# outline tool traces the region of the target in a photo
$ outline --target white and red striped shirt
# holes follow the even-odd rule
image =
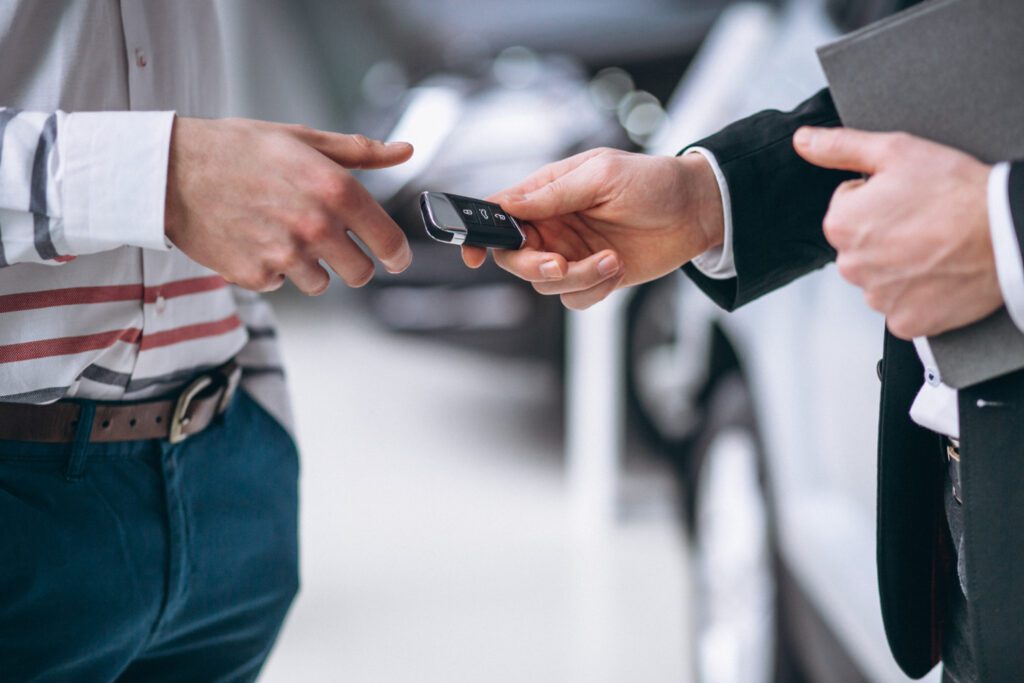
[[[190,259],[165,241],[163,224],[168,152],[174,111],[187,115],[214,116],[224,113],[223,61],[216,6],[211,0],[184,3],[173,0],[85,0],[63,3],[10,0],[0,5],[0,165],[0,401],[42,403],[72,396],[108,400],[136,400],[170,393],[196,374],[238,356],[246,388],[286,425],[290,419],[270,308],[256,295],[226,284],[219,276]]]

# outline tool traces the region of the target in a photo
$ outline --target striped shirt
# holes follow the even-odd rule
[[[202,0],[185,3],[174,0],[79,0],[72,2],[9,0],[0,5],[0,210],[0,402],[45,403],[68,397],[131,401],[169,394],[200,372],[237,356],[243,368],[243,385],[284,424],[291,424],[270,309],[257,295],[232,286],[173,247],[165,240],[163,224],[168,152],[174,114],[214,116],[224,113],[223,61],[215,2]]]

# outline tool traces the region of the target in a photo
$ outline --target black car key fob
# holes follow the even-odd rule
[[[427,233],[435,240],[454,245],[463,245],[519,250],[525,243],[525,234],[516,219],[506,213],[499,205],[481,200],[446,193],[424,192],[420,196],[420,206]]]

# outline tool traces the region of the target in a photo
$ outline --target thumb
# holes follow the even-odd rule
[[[542,220],[589,209],[596,205],[600,184],[594,174],[585,164],[567,173],[557,177],[525,194],[501,194],[498,199],[500,205],[513,215],[524,220]]]
[[[867,132],[848,128],[834,128],[802,127],[795,134],[793,140],[794,147],[798,154],[810,163],[825,168],[872,174],[877,173],[887,160],[885,142],[888,134]]]
[[[384,142],[361,135],[350,135],[309,129],[302,134],[307,143],[338,164],[349,169],[373,169],[389,167],[405,162],[412,156],[413,146],[406,142]]]

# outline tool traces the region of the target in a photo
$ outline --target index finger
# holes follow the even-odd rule
[[[302,140],[333,161],[348,169],[378,169],[400,164],[408,160],[413,154],[413,146],[406,142],[385,142],[357,134],[346,134],[299,127],[296,132]]]
[[[602,148],[595,148],[546,165],[537,170],[518,183],[491,196],[488,201],[494,201],[500,204],[500,199],[512,196],[519,196],[527,194],[550,183],[555,179],[575,169],[592,158],[604,152]]]
[[[845,128],[823,128],[806,126],[799,129],[794,136],[793,141],[794,147],[798,154],[810,163],[825,168],[873,174],[879,171],[887,158],[885,144],[892,134],[884,133],[874,133]]]

